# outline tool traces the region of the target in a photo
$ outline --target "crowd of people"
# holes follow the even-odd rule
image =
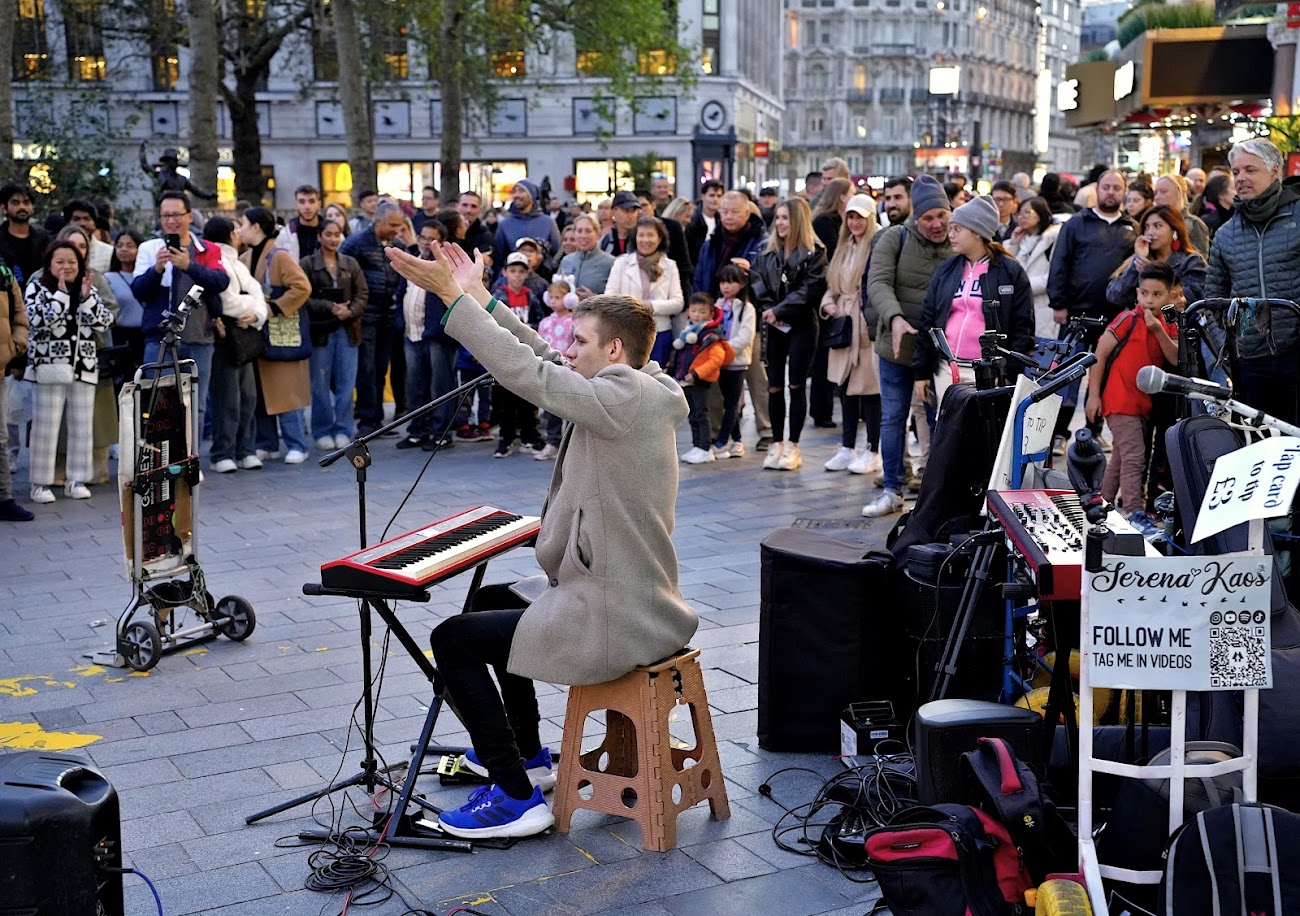
[[[1087,423],[1109,425],[1115,457],[1106,490],[1140,526],[1150,526],[1147,478],[1163,486],[1158,434],[1173,412],[1135,387],[1136,370],[1177,360],[1177,335],[1161,309],[1231,292],[1300,298],[1293,213],[1300,196],[1282,184],[1281,153],[1265,139],[1236,145],[1227,168],[1147,178],[1097,166],[1080,185],[1049,173],[1034,188],[1027,174],[993,182],[986,195],[973,194],[963,179],[895,176],[873,193],[854,183],[843,160],[831,159],[792,197],[704,181],[691,197],[676,197],[667,178],[586,206],[548,201],[536,183],[520,179],[499,214],[472,191],[446,206],[430,187],[417,208],[372,192],[358,194],[356,212],[324,203],[317,187],[299,186],[287,222],[261,206],[199,221],[184,190],[160,191],[154,237],[115,227],[111,202],[71,200],[38,226],[32,189],[15,182],[0,188],[0,288],[9,301],[0,319],[0,408],[9,410],[0,438],[0,521],[33,517],[10,493],[10,466],[21,444],[30,444],[31,503],[89,498],[92,485],[105,482],[116,431],[115,386],[161,353],[163,315],[196,286],[204,291],[179,336],[178,355],[198,365],[194,407],[211,442],[206,469],[219,474],[254,470],[275,459],[294,465],[383,425],[386,388],[399,416],[486,371],[444,328],[449,304],[397,275],[384,251],[393,245],[427,258],[433,242],[483,254],[491,293],[560,353],[569,348],[576,304],[604,293],[634,296],[651,305],[656,333],[651,356],[677,378],[687,392],[691,445],[679,456],[688,466],[748,456],[739,417],[750,406],[764,470],[801,469],[800,436],[807,425],[841,429],[824,470],[872,475],[881,492],[862,509],[871,518],[902,511],[905,494],[920,489],[939,398],[955,378],[970,381],[988,319],[995,314],[1011,348],[1024,352],[1060,334],[1072,315],[1107,319],[1109,327],[1083,341],[1100,356],[1083,401]],[[432,450],[488,441],[502,460],[520,451],[546,461],[558,454],[563,423],[501,387],[488,385],[466,398],[410,420],[395,447]],[[1275,354],[1263,354],[1251,378],[1265,408],[1291,416],[1299,368]],[[1079,388],[1067,393],[1057,427],[1058,449],[1080,402]],[[956,366],[931,345],[930,329],[944,328]],[[1281,319],[1276,334],[1294,336],[1295,328]]]

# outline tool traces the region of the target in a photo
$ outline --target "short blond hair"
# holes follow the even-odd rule
[[[598,343],[603,346],[616,338],[622,341],[628,364],[637,369],[642,368],[648,361],[656,335],[655,319],[652,307],[644,301],[629,296],[609,294],[593,296],[578,303],[572,311],[575,321],[588,314],[596,317],[601,337]]]

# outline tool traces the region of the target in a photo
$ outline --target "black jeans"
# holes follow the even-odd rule
[[[494,403],[498,410],[500,443],[508,445],[517,438],[522,444],[532,446],[542,440],[538,428],[537,410],[533,405],[501,385],[495,386]]]
[[[476,594],[470,611],[441,622],[430,635],[434,659],[445,683],[445,697],[469,732],[475,753],[488,770],[491,780],[514,798],[529,798],[533,792],[523,764],[541,750],[539,731],[540,716],[532,680],[508,673],[506,667],[517,625],[527,605],[504,584],[482,586]],[[491,665],[500,685],[499,693],[487,669]]]
[[[358,355],[358,368],[356,380],[356,416],[360,433],[372,432],[383,423],[383,394],[395,337],[390,314],[375,315],[368,323],[363,317],[362,338]],[[401,351],[401,343],[399,338],[396,350]]]
[[[719,386],[723,401],[723,414],[716,443],[719,448],[725,447],[729,440],[740,441],[741,397],[745,386],[747,371],[742,369],[733,370],[725,368],[719,373]]]
[[[856,445],[857,427],[860,420],[866,423],[869,449],[878,452],[882,412],[882,402],[880,394],[851,396],[844,393],[844,386],[839,386],[842,410],[842,447],[853,449]]]
[[[711,383],[697,380],[693,385],[685,385],[683,389],[689,408],[688,420],[691,432],[693,447],[708,451],[711,447],[708,409]]]
[[[767,367],[770,415],[774,440],[798,443],[807,414],[806,382],[816,350],[818,335],[816,322],[810,322],[804,326],[792,328],[788,333],[772,328],[767,335]],[[786,405],[785,392],[787,367],[789,375],[789,433],[785,435]]]

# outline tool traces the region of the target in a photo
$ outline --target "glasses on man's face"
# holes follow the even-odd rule
[[[168,212],[160,213],[160,220],[180,220],[189,214],[184,211],[180,212]]]

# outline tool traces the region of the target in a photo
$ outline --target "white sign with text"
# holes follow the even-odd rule
[[[1198,515],[1192,538],[1193,543],[1252,519],[1265,519],[1283,515],[1290,511],[1292,500],[1300,480],[1300,439],[1292,437],[1275,437],[1262,440],[1217,458]]]
[[[1043,451],[1050,446],[1055,423],[1062,401],[1060,394],[1052,394],[1027,408],[1020,442],[1016,443],[1014,438],[1015,408],[1037,390],[1039,385],[1021,374],[1017,379],[1012,398],[1012,407],[1005,422],[988,489],[993,490],[1005,490],[1013,488],[1011,482],[1013,462],[1021,456]]]
[[[1087,622],[1083,629],[1083,650],[1090,664],[1090,682],[1093,687],[1202,691],[1272,686],[1270,647],[1271,558],[1252,554],[1231,554],[1212,557],[1133,557],[1105,556],[1102,571],[1084,574],[1088,577]]]

